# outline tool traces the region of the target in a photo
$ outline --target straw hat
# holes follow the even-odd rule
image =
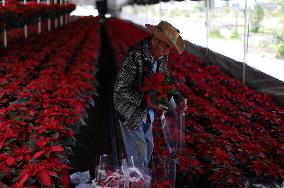
[[[175,47],[179,53],[180,54],[182,53],[185,47],[184,41],[180,35],[180,31],[174,27],[169,23],[166,21],[161,21],[158,25],[154,26],[155,25],[145,24],[145,25],[148,30],[156,37],[160,40],[166,43],[172,47]]]

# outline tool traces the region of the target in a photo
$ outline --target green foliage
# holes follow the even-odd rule
[[[198,3],[200,4],[196,4],[193,9],[192,12],[195,13],[201,13],[199,12],[203,13],[205,11],[205,7],[203,3]]]
[[[231,35],[231,39],[239,39],[240,37],[239,33],[236,31],[234,31]]]
[[[282,58],[284,58],[284,42],[280,44],[277,46],[277,55]]]
[[[222,34],[220,30],[221,29],[216,28],[212,29],[209,33],[209,37],[212,38],[216,38],[221,39],[225,38]]]
[[[255,33],[259,32],[261,21],[263,20],[264,16],[264,10],[260,4],[256,2],[254,7],[249,9],[250,18],[249,20],[251,28],[250,26],[250,28],[251,32],[255,32]]]
[[[277,56],[280,57],[284,58],[284,33],[280,31],[276,31],[275,35],[276,37],[275,36],[276,40],[276,48]]]
[[[275,36],[274,34],[276,41],[276,52],[278,57],[284,58],[284,31],[283,33],[284,29],[284,1],[282,0],[281,1],[277,1],[278,4],[280,8],[279,10],[280,22],[279,29],[275,31]]]

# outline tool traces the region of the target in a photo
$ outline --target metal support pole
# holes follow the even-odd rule
[[[28,38],[28,28],[26,24],[24,26],[24,34],[25,38]]]
[[[38,32],[40,35],[41,31],[41,18],[39,18],[38,21]]]
[[[209,48],[209,21],[210,23],[209,16],[209,6],[210,0],[206,0],[205,4],[206,2],[206,56],[208,56]]]
[[[52,30],[51,29],[51,21],[52,20],[48,19],[48,31]]]
[[[160,7],[159,12],[160,16],[160,20],[162,20],[162,2],[159,2]]]
[[[55,25],[55,29],[59,28],[58,27],[58,21],[57,16],[54,21]]]
[[[3,32],[4,32],[4,46],[6,49],[7,45],[7,32],[5,28]]]
[[[247,59],[248,47],[248,21],[249,17],[248,12],[248,2],[249,1],[245,0],[245,9],[244,14],[245,12],[244,21],[244,53],[243,66],[242,81],[244,85],[246,81],[246,74],[245,76],[246,68]]]

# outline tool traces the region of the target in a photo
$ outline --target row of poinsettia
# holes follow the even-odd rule
[[[7,35],[7,42],[8,46],[16,42],[18,42],[22,39],[25,39],[25,32],[23,27],[19,27],[21,28],[14,28],[6,31]],[[34,23],[34,24],[27,25],[28,35],[28,37],[39,34],[39,30],[38,23]],[[48,22],[47,20],[43,20],[42,22],[41,20],[40,30],[40,34],[42,34],[44,32],[48,31]],[[55,28],[55,24],[54,20],[51,20],[50,25],[50,29],[54,29]],[[4,38],[3,33],[4,32],[0,33],[1,40],[0,43],[4,44]],[[66,21],[68,20],[64,20],[64,23],[68,22]]]
[[[283,170],[284,144],[284,109],[273,102],[271,97],[267,94],[262,94],[250,89],[237,80],[226,74],[216,66],[213,66],[186,52],[181,55],[171,51],[168,65],[172,74],[177,80],[177,85],[180,90],[188,100],[189,107],[187,111],[185,122],[185,136],[182,138],[185,142],[185,149],[176,153],[179,160],[179,171],[182,172],[184,180],[178,177],[179,180],[188,185],[196,186],[197,184],[205,186],[213,185],[219,187],[242,187],[246,179],[250,177],[264,177],[276,180],[283,180],[284,176]],[[117,20],[109,20],[107,24],[109,38],[111,39],[112,43],[119,67],[122,59],[129,47],[148,35],[132,24]],[[155,154],[168,156],[168,151],[158,121],[154,127],[155,141]],[[177,127],[171,132],[179,132],[179,127]],[[119,31],[115,28],[121,28]],[[182,139],[178,137],[174,139]],[[127,37],[131,34],[132,37]]]
[[[1,29],[5,28],[8,29],[22,26],[25,24],[30,24],[34,22],[37,22],[39,17],[42,20],[49,18],[53,18],[60,15],[68,14],[74,10],[75,9],[75,5],[71,4],[65,4],[61,5],[57,4],[49,4],[51,5],[43,4],[38,4],[35,2],[30,2],[26,4],[20,3],[19,1],[15,0],[8,0],[4,1],[6,2],[5,6],[0,5],[0,27]]]
[[[2,108],[6,107],[11,102],[15,100],[18,93],[22,88],[30,82],[33,78],[38,76],[38,72],[43,69],[46,63],[51,59],[50,55],[53,55],[60,46],[64,46],[65,43],[69,41],[69,38],[63,37],[65,30],[58,30],[57,34],[51,33],[44,33],[41,37],[37,36],[32,36],[26,40],[18,41],[17,43],[13,44],[7,49],[3,50],[3,54],[0,58],[1,66],[0,71],[3,75],[0,82],[1,86],[1,90],[0,107]]]
[[[180,168],[188,172],[191,178],[204,172],[210,180],[218,186],[242,186],[246,178],[257,176],[263,176],[277,180],[283,179],[283,119],[283,109],[276,105],[267,94],[261,94],[249,89],[238,81],[226,75],[217,67],[194,61],[178,60],[177,54],[173,54],[170,61],[175,63],[170,66],[174,73],[179,74],[179,78],[184,78],[185,82],[180,84],[180,88],[187,97],[189,101],[190,107],[187,112],[186,125],[186,132],[190,132],[185,137],[185,141],[187,146],[186,151],[182,152],[178,155],[181,162]],[[176,67],[185,67],[182,69],[176,69]],[[185,154],[190,152],[190,157]]]
[[[1,126],[0,135],[0,186],[3,187],[68,187],[69,173],[68,175],[69,163],[67,157],[75,143],[74,133],[84,122],[83,116],[87,107],[93,104],[92,97],[96,92],[95,65],[99,44],[99,39],[98,35],[99,27],[98,21],[92,18],[87,18],[75,23],[71,24],[52,33],[48,33],[43,37],[35,37],[12,47],[6,51],[7,56],[1,58],[0,63],[2,68],[0,73],[1,77],[6,77],[1,82],[0,87],[5,88],[5,92],[11,86],[10,91],[5,96],[9,98],[9,102],[4,104],[0,109],[0,122]]]

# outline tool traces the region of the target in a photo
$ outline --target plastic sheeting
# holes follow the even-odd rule
[[[145,167],[138,168],[134,166],[133,156],[132,159],[132,164],[128,164],[124,158],[120,168],[116,168],[111,165],[109,160],[108,155],[105,154],[100,156],[100,161],[96,169],[96,174],[95,179],[91,180],[91,177],[89,171],[81,172],[76,172],[70,175],[70,183],[75,184],[77,188],[97,188],[101,187],[108,188],[115,188],[144,187],[151,187],[151,170]],[[168,177],[165,173],[171,177],[171,179],[173,175],[175,181],[175,165],[170,159],[158,158],[152,161],[153,164],[159,163],[157,164],[164,163],[159,167],[163,168],[161,172],[155,171],[157,176],[160,175],[160,177]]]
[[[266,92],[270,94],[278,105],[284,106],[284,82],[283,82],[252,67],[246,65],[245,72],[246,84],[247,86],[260,92]],[[202,47],[191,43],[186,41],[186,49],[189,53],[193,54],[206,61],[221,68],[225,72],[242,81],[243,77],[242,78],[243,70],[243,63],[234,60],[225,56],[212,51],[208,49],[208,55],[206,55],[207,48]]]
[[[96,2],[96,0],[69,0],[68,2],[73,4],[80,5],[93,5],[94,6]]]
[[[245,183],[245,187],[243,188],[284,188],[284,182],[281,183],[273,181],[274,180],[267,179],[263,177],[254,177],[256,178],[252,178],[248,179]]]

